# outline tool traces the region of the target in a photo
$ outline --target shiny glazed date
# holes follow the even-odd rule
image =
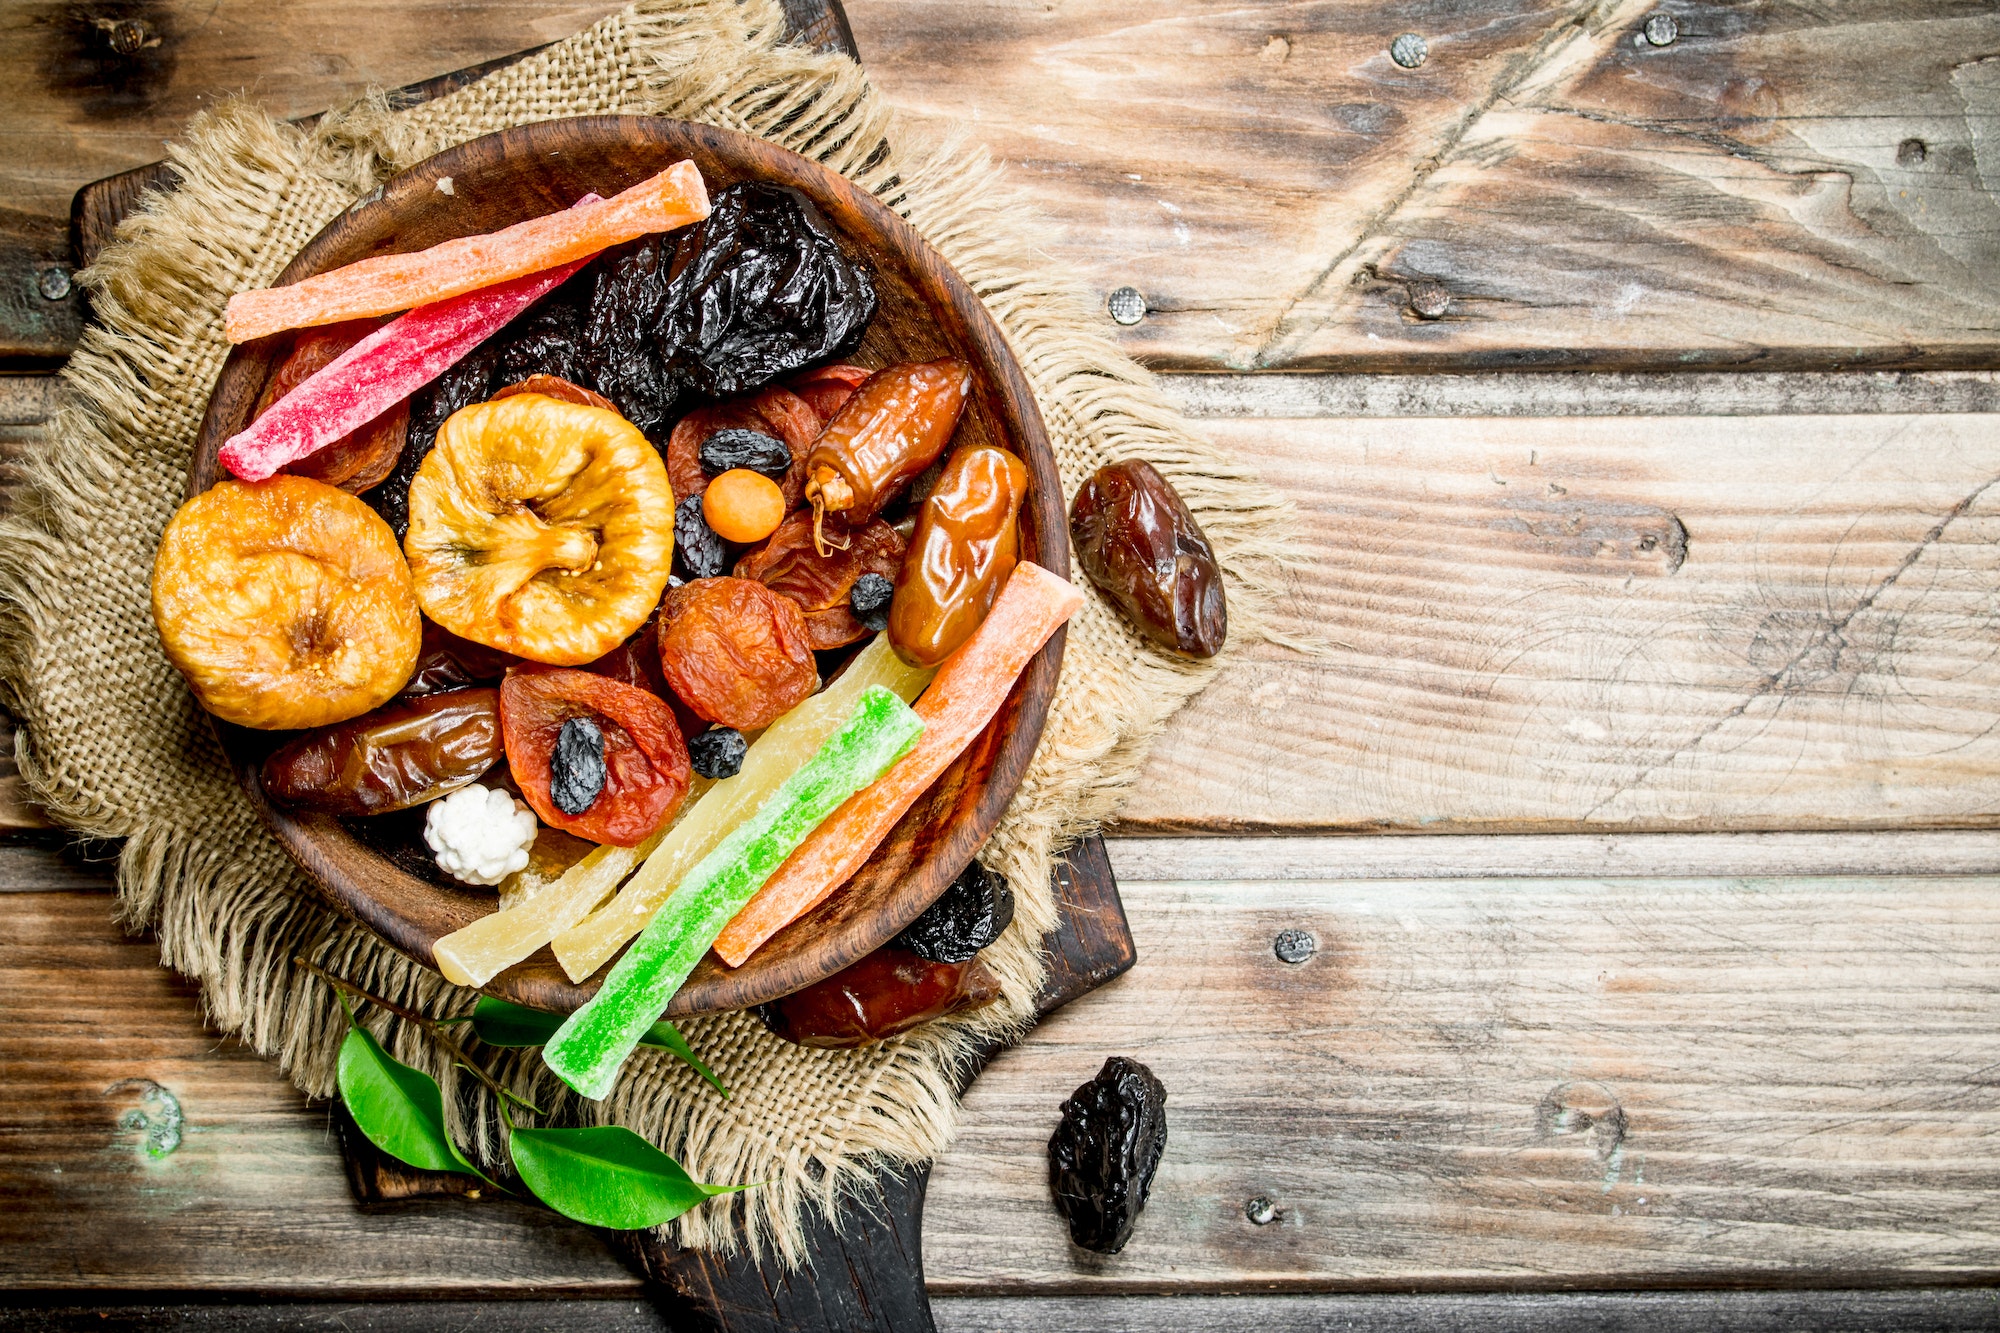
[[[1017,517],[1027,489],[1026,466],[1009,451],[989,446],[962,448],[950,457],[921,509],[891,605],[887,628],[892,646],[905,661],[922,666],[937,666],[964,642],[981,623],[1018,559]]]
[[[500,760],[502,753],[497,691],[489,687],[443,691],[393,702],[364,716],[299,735],[269,756],[262,767],[262,787],[271,798],[292,808],[348,816],[377,815],[405,809],[473,781]]]
[[[1079,490],[1070,512],[1071,535],[1085,575],[1125,611],[1135,628],[1155,643],[1186,656],[1206,659],[1220,651],[1226,638],[1227,620],[1223,583],[1214,551],[1176,490],[1148,462],[1133,460],[1101,467]]]
[[[964,361],[945,359],[933,362],[896,364],[876,373],[849,398],[813,444],[806,460],[804,497],[813,507],[816,521],[835,517],[853,527],[873,517],[939,457],[957,427],[971,383],[970,369]]]
[[[853,1047],[893,1037],[933,1019],[992,1003],[1001,994],[997,977],[977,958],[958,963],[935,963],[890,944],[830,977],[763,1007],[762,1014],[768,1028],[783,1039],[805,1046],[829,1048]]]
[[[659,660],[667,682],[684,703],[703,719],[741,730],[764,728],[809,696],[817,688],[818,678],[803,614],[797,603],[751,579],[711,577],[668,590],[659,618]]]

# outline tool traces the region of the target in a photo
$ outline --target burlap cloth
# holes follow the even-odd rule
[[[1271,532],[1282,511],[1258,485],[1190,435],[1146,375],[1096,330],[1103,318],[1035,246],[1033,228],[982,155],[912,143],[852,61],[785,46],[775,0],[649,0],[447,98],[395,113],[378,96],[301,131],[240,103],[199,117],[172,150],[180,187],[150,198],[86,275],[98,319],[67,368],[49,450],[29,462],[24,498],[0,529],[0,679],[21,730],[17,757],[32,794],[64,825],[90,836],[125,839],[118,874],[123,920],[157,932],[163,962],[199,981],[210,1021],[276,1060],[309,1095],[330,1096],[343,1017],[328,988],[291,963],[302,952],[378,993],[433,1013],[464,1013],[474,999],[329,910],[242,799],[205,718],[162,653],[148,611],[149,574],[158,537],[177,504],[204,403],[227,352],[219,316],[230,292],[267,283],[316,231],[387,175],[450,145],[524,121],[594,113],[658,113],[759,134],[846,173],[903,214],[951,261],[999,319],[1041,403],[1068,493],[1104,461],[1137,455],[1161,467],[1195,509],[1229,570],[1233,643],[1245,640],[1281,549]],[[1044,970],[1037,941],[1055,922],[1048,880],[1052,853],[1110,815],[1152,735],[1213,671],[1151,651],[1104,602],[1092,599],[1071,625],[1065,667],[1036,761],[982,859],[1007,875],[1018,893],[1017,923],[987,955],[1004,981],[1004,1001],[978,1015],[855,1052],[816,1051],[783,1044],[745,1014],[690,1020],[684,1032],[735,1094],[725,1103],[677,1061],[642,1050],[607,1103],[565,1100],[532,1053],[489,1052],[503,1078],[570,1117],[627,1123],[678,1157],[699,1180],[765,1183],[692,1212],[672,1229],[681,1243],[729,1246],[742,1237],[796,1259],[803,1207],[830,1208],[883,1161],[927,1160],[949,1140],[955,1115],[953,1068],[977,1040],[1021,1027]],[[490,1099],[415,1030],[377,1013],[369,1019],[400,1057],[439,1076],[461,1135],[490,1164],[503,1152]]]

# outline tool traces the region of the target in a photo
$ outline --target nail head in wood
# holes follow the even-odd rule
[[[1394,37],[1389,48],[1392,61],[1404,69],[1416,69],[1425,64],[1428,57],[1428,44],[1424,37],[1410,31]]]
[[[1434,320],[1443,317],[1449,310],[1451,299],[1449,289],[1442,283],[1430,279],[1411,284],[1408,289],[1411,310],[1421,319]]]
[[[43,270],[39,276],[37,285],[41,296],[50,301],[60,301],[66,299],[72,292],[72,283],[69,273],[62,268],[52,267]]]
[[[1654,14],[1647,19],[1643,29],[1644,37],[1649,44],[1655,47],[1665,47],[1674,43],[1678,36],[1678,25],[1675,18],[1666,14]]]
[[[1274,1202],[1268,1196],[1258,1195],[1247,1201],[1244,1207],[1245,1217],[1256,1226],[1267,1226],[1278,1219],[1278,1210]]]
[[[1274,942],[1274,953],[1280,961],[1294,965],[1301,964],[1313,956],[1317,948],[1317,940],[1311,932],[1300,929],[1286,929],[1279,933]]]
[[[1928,146],[1923,139],[1915,137],[1903,139],[1898,146],[1896,153],[1896,162],[1899,167],[1910,168],[1921,165],[1927,160]]]
[[[1145,316],[1148,308],[1145,297],[1138,289],[1130,286],[1123,286],[1111,292],[1107,299],[1107,310],[1113,321],[1123,326],[1137,325]]]

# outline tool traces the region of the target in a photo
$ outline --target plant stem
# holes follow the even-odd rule
[[[538,1108],[502,1085],[474,1060],[468,1052],[436,1021],[421,1013],[363,989],[300,956],[294,956],[295,963],[331,986],[356,998],[379,1007],[417,1025],[455,1057],[456,1062],[472,1074],[491,1092],[502,1099],[516,1102],[534,1114],[543,1114]]]

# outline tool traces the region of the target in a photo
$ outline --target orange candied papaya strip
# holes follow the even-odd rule
[[[945,662],[914,708],[926,728],[914,749],[879,779],[848,800],[800,846],[724,930],[712,946],[729,966],[740,966],[768,938],[818,904],[859,870],[894,825],[996,715],[1020,673],[1053,633],[1082,605],[1081,590],[1034,563],[1019,562],[983,623]]]
[[[489,233],[450,240],[416,253],[374,256],[288,285],[242,292],[230,297],[225,314],[225,332],[231,343],[241,343],[282,330],[387,314],[429,304],[581,259],[645,234],[670,231],[708,217],[709,205],[702,176],[692,161],[683,161],[607,200],[562,210]]]

